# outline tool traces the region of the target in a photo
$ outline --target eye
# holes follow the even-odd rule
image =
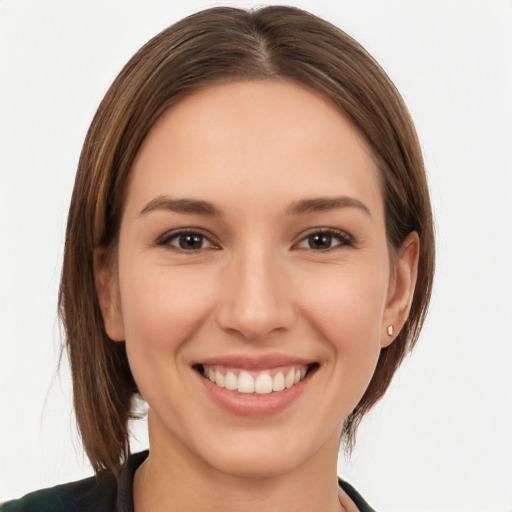
[[[333,230],[319,230],[312,232],[305,237],[301,239],[296,248],[305,249],[309,249],[319,251],[324,251],[341,246],[353,246],[354,244],[352,238],[341,231]]]
[[[165,235],[157,241],[157,245],[162,246],[169,246],[173,249],[184,252],[195,252],[203,249],[216,248],[217,246],[206,236],[200,232],[192,230],[182,230],[169,233]]]

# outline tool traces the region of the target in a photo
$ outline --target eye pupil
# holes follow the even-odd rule
[[[193,233],[184,234],[180,235],[179,240],[179,245],[181,249],[188,250],[192,250],[201,249],[203,244],[203,237],[201,234]]]
[[[308,241],[311,248],[318,249],[326,249],[331,247],[332,243],[332,235],[328,233],[318,233],[312,235],[308,237]]]

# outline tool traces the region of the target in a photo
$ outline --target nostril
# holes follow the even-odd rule
[[[279,284],[279,278],[272,275],[262,274],[261,267],[266,265],[251,265],[250,276],[248,278],[243,272],[233,278],[233,289],[227,284],[226,291],[226,299],[219,302],[216,312],[216,320],[219,327],[225,331],[249,341],[259,342],[277,333],[289,330],[296,320],[296,311],[290,298],[286,292],[286,287]]]

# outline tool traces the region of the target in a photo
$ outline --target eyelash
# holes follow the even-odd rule
[[[189,228],[187,229],[182,229],[168,233],[164,235],[156,241],[156,246],[164,246],[181,253],[186,254],[193,254],[206,249],[220,249],[219,245],[212,241],[211,236],[206,234],[198,229]],[[294,244],[294,248],[302,250],[312,250],[316,252],[325,252],[333,250],[343,247],[355,247],[355,240],[345,232],[333,229],[320,228],[316,228],[308,233],[302,236],[298,243]],[[201,242],[207,241],[210,245],[208,247],[204,247],[188,249],[171,244],[171,241],[176,240],[179,242],[180,237],[187,235],[197,235],[201,238]],[[320,235],[330,237],[330,241],[335,238],[339,243],[327,248],[314,249],[311,247],[301,247],[300,245],[305,242],[311,242],[312,237]]]
[[[211,236],[206,234],[199,229],[190,228],[186,229],[182,229],[168,233],[164,235],[156,241],[156,246],[164,246],[181,253],[188,254],[192,254],[205,249],[217,249],[219,248],[218,244],[214,243]],[[186,249],[171,244],[171,241],[175,239],[179,241],[180,237],[187,235],[198,235],[203,241],[207,241],[210,245],[209,247],[202,247],[198,249]]]
[[[344,247],[354,247],[355,243],[354,239],[349,235],[343,231],[337,230],[330,228],[316,228],[309,231],[307,234],[303,235],[296,247],[300,249],[313,250],[316,252],[325,252],[333,250]],[[331,237],[332,239],[336,239],[339,243],[333,246],[323,249],[315,249],[304,247],[300,247],[300,244],[306,241],[315,235],[319,235]]]

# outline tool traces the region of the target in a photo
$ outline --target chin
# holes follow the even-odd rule
[[[293,472],[297,468],[309,458],[303,456],[299,453],[288,453],[289,449],[284,451],[278,448],[272,442],[265,446],[261,446],[256,442],[252,442],[251,446],[227,447],[223,453],[217,453],[209,464],[220,473],[232,477],[248,479],[252,478],[257,479],[273,478]]]
[[[324,462],[328,458],[336,464],[341,426],[322,443],[319,435],[315,436],[313,432],[301,432],[288,426],[287,430],[278,429],[231,431],[228,436],[217,436],[212,432],[215,442],[211,437],[202,439],[204,444],[195,446],[196,454],[212,468],[222,474],[232,477],[262,479],[279,477],[299,471],[301,467],[313,465],[321,458]]]

